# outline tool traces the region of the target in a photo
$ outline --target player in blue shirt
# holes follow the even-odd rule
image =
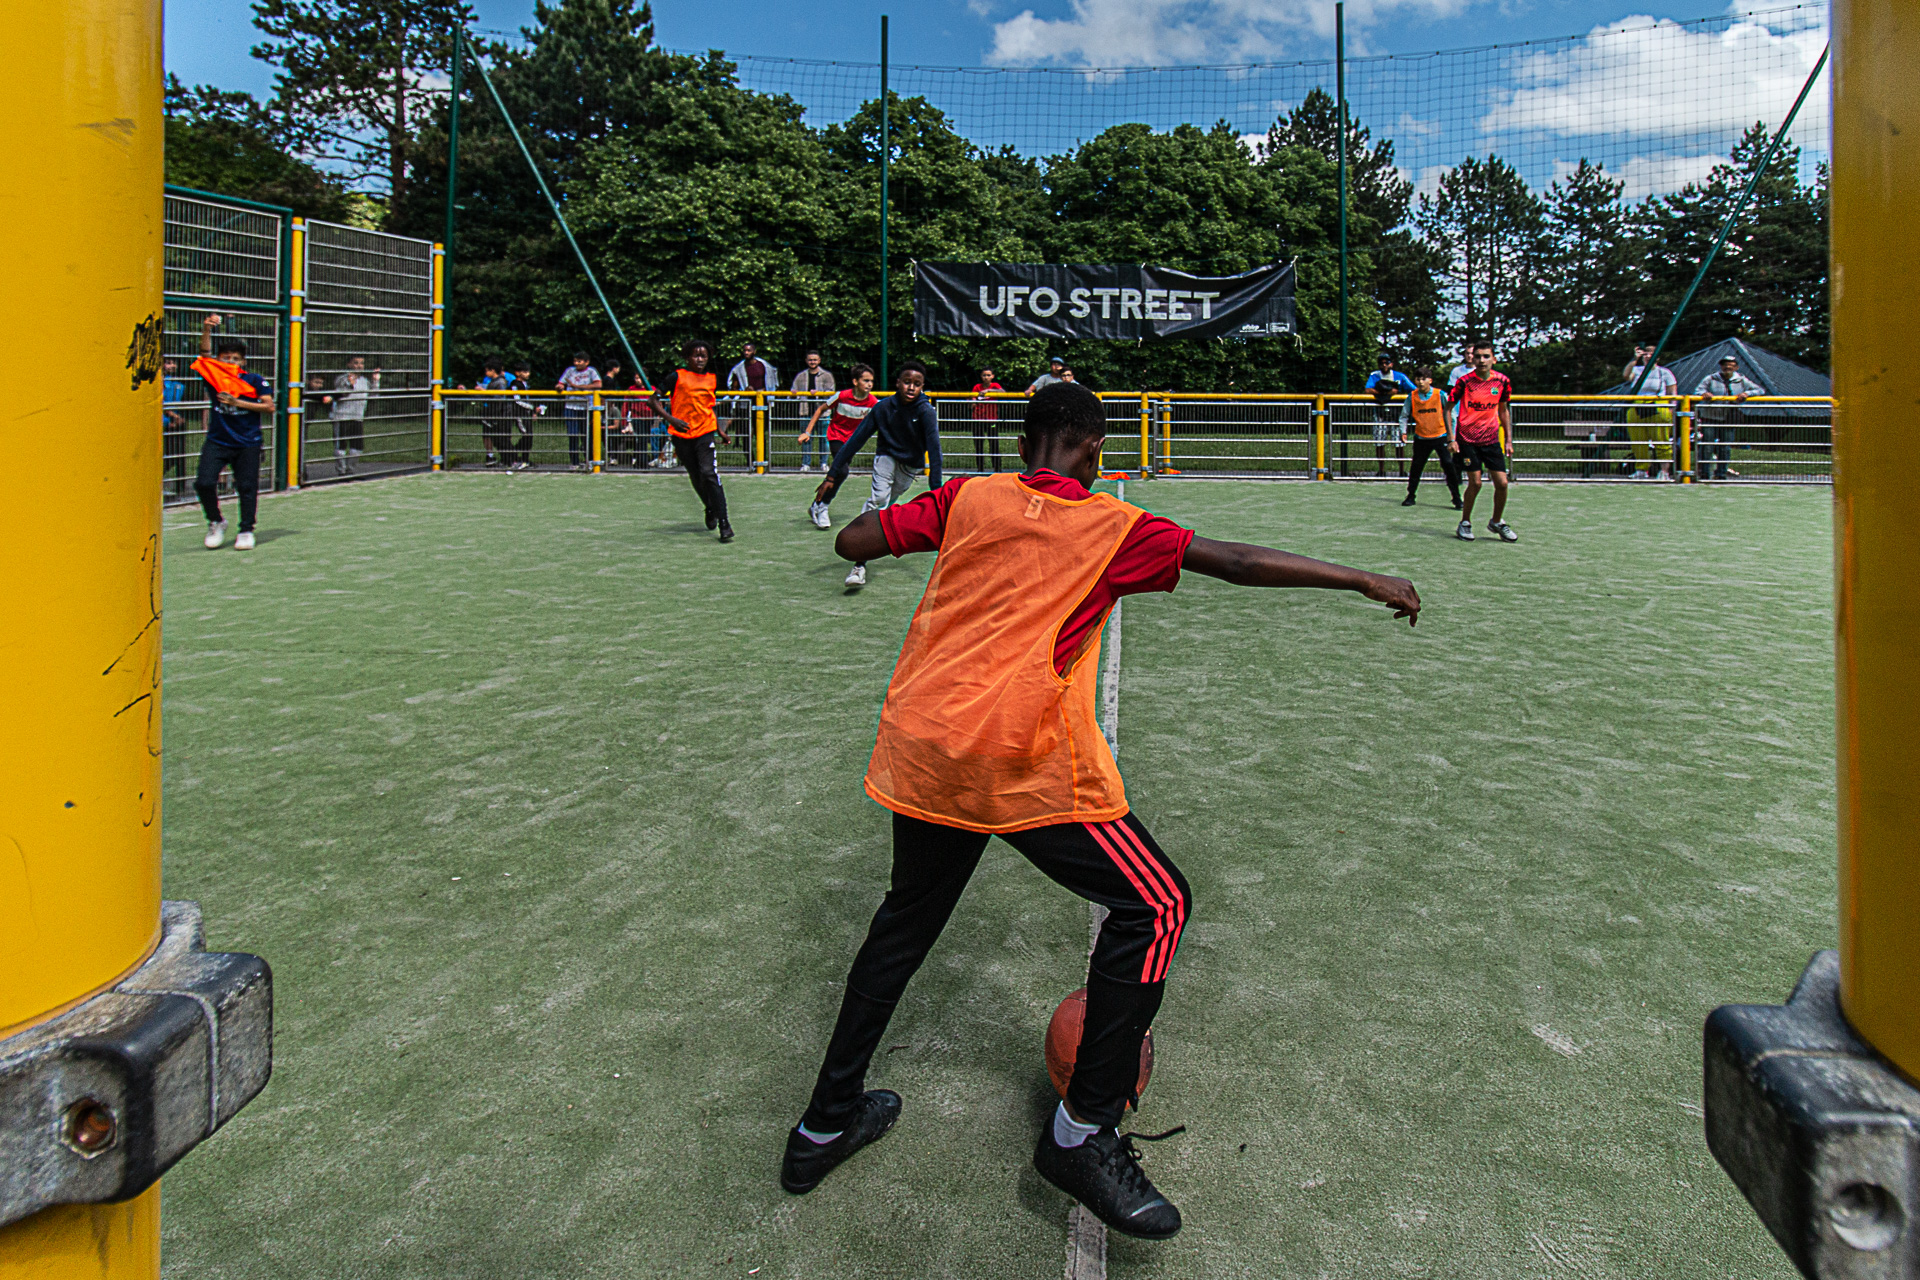
[[[1364,389],[1374,396],[1375,404],[1374,438],[1378,477],[1386,476],[1384,463],[1387,445],[1393,445],[1398,475],[1405,476],[1405,437],[1401,424],[1402,402],[1416,387],[1406,375],[1394,370],[1394,359],[1390,352],[1382,352],[1378,357],[1378,369],[1369,375]]]
[[[217,550],[225,542],[226,524],[219,505],[218,490],[222,469],[231,468],[240,506],[240,529],[234,545],[237,550],[252,550],[263,440],[260,415],[275,411],[270,384],[266,379],[245,370],[247,343],[237,336],[222,336],[216,344],[214,331],[222,321],[217,313],[203,319],[196,367],[208,385],[209,407],[205,440],[200,453],[195,488],[209,523],[204,546]],[[214,384],[217,378],[228,383],[229,390]],[[207,361],[215,362],[210,369],[202,369]]]

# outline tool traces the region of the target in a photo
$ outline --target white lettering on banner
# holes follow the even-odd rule
[[[1090,314],[1091,308],[1089,301],[1092,292],[1083,286],[1072,290],[1069,295],[1070,316],[1074,318],[1085,318]]]
[[[1101,299],[1101,314],[1103,319],[1110,319],[1113,299],[1123,291],[1116,287],[1093,288],[1092,295]]]
[[[1179,321],[1194,319],[1190,311],[1185,310],[1183,304],[1185,300],[1193,296],[1189,291],[1172,290],[1168,292],[1167,311],[1167,319]]]
[[[1060,299],[1056,290],[1046,286],[1034,288],[1028,300],[1029,308],[1035,316],[1045,318],[1053,316],[1059,308]],[[1043,295],[1046,301],[1043,307],[1042,301]]]
[[[1018,310],[1024,297],[1031,292],[1031,286],[1009,286],[1006,292],[1006,314],[1010,317]]]
[[[1168,318],[1164,310],[1165,301],[1169,291],[1162,289],[1147,289],[1145,293],[1145,301],[1144,318],[1150,320],[1163,320]]]
[[[1190,295],[1202,304],[1202,319],[1211,319],[1211,304],[1212,300],[1221,296],[1220,292],[1197,292]]]
[[[986,315],[995,316],[1003,314],[1006,308],[1006,297],[1007,291],[1005,286],[999,286],[998,306],[989,306],[987,300],[988,286],[982,284],[979,288],[979,303],[981,311]]]
[[[1132,288],[1121,288],[1120,293],[1120,319],[1142,319],[1141,310],[1142,294],[1140,290]]]

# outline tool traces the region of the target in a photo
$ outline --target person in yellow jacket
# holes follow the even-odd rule
[[[1131,808],[1094,710],[1101,628],[1116,602],[1127,594],[1173,590],[1183,569],[1250,586],[1335,588],[1360,592],[1413,623],[1421,604],[1410,582],[1255,546],[1212,541],[1106,494],[1093,493],[1107,426],[1101,402],[1082,386],[1057,382],[1034,394],[1019,445],[1025,472],[960,477],[909,503],[864,513],[838,534],[835,552],[848,561],[938,551],[928,585],[910,626],[883,705],[864,788],[893,815],[894,860],[891,884],[849,973],[843,1004],[806,1113],[788,1135],[781,1178],[788,1192],[807,1193],[843,1160],[890,1129],[902,1110],[898,1093],[864,1089],[866,1069],[903,991],[945,925],[991,836],[999,835],[1056,882],[1109,911],[1089,962],[1084,1030],[1066,1097],[1040,1135],[1033,1162],[1041,1174],[1122,1234],[1161,1240],[1179,1231],[1180,1213],[1148,1180],[1118,1122],[1133,1093],[1140,1052],[1192,905],[1187,881]]]

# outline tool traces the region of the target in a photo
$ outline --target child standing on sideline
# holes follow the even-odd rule
[[[219,506],[218,489],[222,470],[231,469],[240,507],[240,529],[235,541],[236,550],[253,550],[262,443],[260,414],[275,411],[268,380],[246,370],[247,346],[238,336],[222,336],[216,345],[212,332],[221,324],[220,314],[210,314],[203,320],[198,357],[191,366],[207,384],[211,403],[194,486],[209,524],[203,545],[215,550],[225,543],[226,525]]]
[[[484,467],[495,468],[510,466],[512,443],[511,435],[514,419],[512,404],[506,397],[484,399],[478,408],[483,417],[482,428],[485,451]],[[503,358],[495,356],[485,362],[484,375],[477,385],[479,390],[513,391],[513,379],[505,373]]]
[[[1455,510],[1462,508],[1457,461],[1457,444],[1445,394],[1433,385],[1434,369],[1423,364],[1414,370],[1414,389],[1403,402],[1400,430],[1403,437],[1411,430],[1414,447],[1407,494],[1402,506],[1415,506],[1415,497],[1425,465],[1430,455],[1438,455]]]
[[[649,400],[654,413],[666,421],[678,461],[687,468],[694,490],[704,504],[706,529],[718,529],[720,543],[730,543],[736,536],[728,520],[726,497],[717,472],[716,434],[720,443],[731,443],[729,434],[716,417],[717,376],[713,369],[713,345],[704,339],[693,339],[682,348],[686,364],[656,385]]]
[[[1000,435],[998,426],[1000,406],[991,396],[1004,391],[991,368],[983,368],[978,373],[976,382],[972,388],[975,398],[972,409],[975,472],[987,470],[983,461],[984,445],[991,445],[991,470],[996,473],[1001,469]]]
[[[847,475],[850,462],[866,439],[878,433],[879,438],[872,467],[870,493],[862,512],[887,509],[910,488],[924,458],[928,464],[930,488],[940,487],[943,467],[937,411],[924,395],[925,367],[917,360],[903,361],[896,375],[895,394],[867,414],[864,422],[836,451],[829,475],[816,492],[815,504],[824,507]],[[846,577],[845,585],[858,588],[866,583],[866,561],[860,559]]]
[[[1374,440],[1377,476],[1385,477],[1385,455],[1388,444],[1393,446],[1398,474],[1405,475],[1404,451],[1405,435],[1401,422],[1403,415],[1402,397],[1413,391],[1414,385],[1405,375],[1394,368],[1394,357],[1383,351],[1378,357],[1378,368],[1368,376],[1364,389],[1373,395],[1375,402]]]
[[[574,470],[585,470],[586,439],[592,403],[592,395],[568,395],[562,404],[568,438],[569,461]],[[562,372],[556,383],[556,390],[564,392],[590,392],[599,390],[602,385],[601,375],[592,366],[588,353],[576,351],[569,367]]]
[[[827,447],[822,450],[822,470],[829,470],[834,452],[850,438],[879,401],[873,393],[874,373],[870,366],[858,362],[850,372],[852,386],[817,407],[798,439],[804,450],[814,431],[820,415],[830,410],[826,435]],[[817,496],[809,508],[809,517],[818,528],[825,529],[831,527],[827,508],[833,494],[829,492],[825,501]]]
[[[349,359],[346,371],[337,376],[333,394],[328,400],[336,441],[336,475],[354,474],[354,460],[362,456],[365,442],[365,417],[371,393],[379,388],[381,371],[376,369],[370,377],[365,371],[364,357],[354,356]]]
[[[1471,517],[1480,490],[1482,469],[1491,474],[1495,490],[1493,518],[1487,529],[1506,542],[1518,542],[1518,535],[1503,519],[1509,488],[1508,461],[1500,441],[1510,437],[1511,384],[1506,375],[1495,370],[1492,344],[1482,341],[1473,345],[1474,370],[1456,381],[1449,396],[1456,413],[1455,439],[1461,465],[1468,475],[1463,513],[1455,534],[1460,540],[1474,541]]]
[[[1174,589],[1184,568],[1244,586],[1331,588],[1358,591],[1414,623],[1421,605],[1412,583],[1255,546],[1211,541],[1091,488],[1098,476],[1107,423],[1099,400],[1083,388],[1054,384],[1034,395],[1019,444],[1026,473],[962,477],[908,504],[863,514],[839,534],[835,550],[847,560],[930,551],[939,553],[889,684],[864,785],[868,795],[892,813],[893,863],[890,887],[851,966],[840,1010],[806,1112],[787,1137],[780,1181],[790,1193],[806,1194],[842,1161],[886,1133],[902,1113],[897,1092],[864,1089],[866,1070],[900,998],[952,913],[991,836],[997,834],[1054,881],[1109,910],[1089,961],[1083,1036],[1065,1098],[1040,1130],[1033,1160],[1038,1172],[1121,1234],[1163,1240],[1180,1230],[1181,1215],[1142,1172],[1132,1138],[1116,1130],[1134,1090],[1143,1039],[1160,1005],[1167,975],[1192,904],[1187,882],[1131,808],[1097,719],[1095,693],[1102,626],[1120,597]]]

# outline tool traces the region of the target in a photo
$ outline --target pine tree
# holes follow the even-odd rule
[[[1545,335],[1541,272],[1548,256],[1545,206],[1514,168],[1494,154],[1483,160],[1471,156],[1442,177],[1433,196],[1421,196],[1417,220],[1426,242],[1447,257],[1446,272],[1459,318],[1458,333],[1462,338],[1490,340],[1507,360]]]

